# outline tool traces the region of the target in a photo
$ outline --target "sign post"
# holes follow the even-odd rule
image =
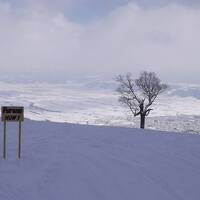
[[[18,146],[18,157],[20,160],[21,156],[21,121],[19,121],[19,133]]]
[[[5,106],[4,106],[2,107],[1,108],[1,121],[5,122],[4,123],[4,130],[3,147],[3,158],[6,159],[6,123],[7,121],[12,122],[19,122],[19,129],[18,146],[18,157],[20,160],[21,156],[21,122],[24,121],[24,107]]]
[[[3,146],[3,158],[6,159],[6,121],[4,121],[4,133]]]

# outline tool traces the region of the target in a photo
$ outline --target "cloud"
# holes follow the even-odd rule
[[[130,71],[134,74],[138,74],[142,70],[152,70],[158,72],[162,78],[172,81],[198,81],[198,75],[200,72],[199,48],[200,44],[200,13],[198,9],[178,4],[169,4],[165,6],[153,8],[145,8],[129,2],[126,6],[120,6],[101,17],[87,23],[78,23],[66,17],[65,13],[58,9],[53,10],[40,4],[37,8],[31,4],[20,9],[17,8],[8,3],[0,3],[0,67],[2,74],[12,75],[13,76],[21,74],[28,77],[62,79],[68,76],[73,75],[101,74],[113,76],[119,73]]]

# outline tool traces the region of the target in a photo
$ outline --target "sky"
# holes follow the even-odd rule
[[[200,83],[200,0],[194,0],[95,0],[0,0],[0,77],[7,77],[11,79],[19,79],[24,76],[26,79],[41,80],[63,80],[76,77],[85,77],[99,74],[106,77],[111,77],[129,72],[136,76],[143,70],[154,71],[165,81],[170,82],[177,82]]]

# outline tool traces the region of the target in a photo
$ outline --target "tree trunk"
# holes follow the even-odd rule
[[[145,128],[145,115],[142,114],[140,115],[141,119],[140,124],[140,128],[143,129]]]

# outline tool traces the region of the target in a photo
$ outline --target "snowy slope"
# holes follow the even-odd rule
[[[17,129],[17,125],[10,123],[8,127],[8,160],[0,160],[0,200],[54,200],[58,199],[81,200],[186,200],[200,200],[200,136],[196,135],[189,135],[132,129],[89,126],[48,122],[38,122],[26,120],[23,125],[23,156],[22,160],[16,160]]]
[[[119,104],[118,99],[118,95],[115,91],[116,85],[115,81],[105,81],[95,78],[82,81],[68,81],[65,83],[46,83],[36,82],[24,83],[8,82],[0,82],[0,105],[20,105],[25,107],[25,113],[27,118],[42,121],[47,120],[55,122],[64,122],[99,125],[121,126],[132,127],[139,127],[138,117],[127,121],[126,109]],[[155,103],[154,109],[149,116],[147,122],[147,127],[160,130],[177,131],[184,132],[188,130],[193,130],[200,133],[200,121],[198,116],[200,116],[200,85],[177,84],[172,86],[166,94],[159,97]]]

